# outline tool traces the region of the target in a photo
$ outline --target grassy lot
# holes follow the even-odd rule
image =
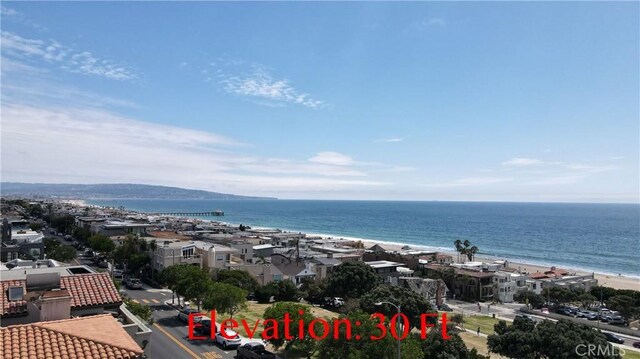
[[[247,309],[239,313],[235,314],[233,319],[237,320],[240,324],[240,320],[244,319],[250,327],[253,327],[257,321],[262,318],[265,311],[271,304],[261,304],[253,302],[247,302]],[[321,317],[327,319],[337,318],[338,314],[325,309],[304,304],[301,304],[307,307],[310,312],[316,317]],[[237,331],[242,336],[248,336],[243,326],[240,326]],[[216,321],[220,322],[227,317],[219,314]],[[258,325],[258,333],[261,332],[262,326]]]
[[[479,326],[481,333],[489,335],[494,333],[494,325],[500,320],[498,319],[487,316],[476,315],[472,316],[464,316],[464,327],[471,330],[476,331]]]
[[[640,359],[640,352],[629,350],[627,350],[625,355],[622,357],[625,359]]]
[[[487,338],[466,332],[460,332],[460,336],[466,345],[470,349],[475,348],[479,353],[484,355],[488,355]],[[492,352],[491,357],[493,359],[502,359],[506,358]]]

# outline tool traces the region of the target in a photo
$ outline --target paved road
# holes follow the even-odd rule
[[[485,303],[481,303],[480,310],[479,309],[477,303],[473,303],[451,300],[447,302],[455,312],[462,313],[466,315],[491,315],[495,314],[496,318],[500,319],[513,321],[516,315],[521,314],[520,309],[526,305],[523,304],[514,303],[496,304],[489,306]],[[611,344],[617,347],[621,347],[629,351],[640,351],[636,348],[632,347],[633,343],[640,340],[639,338],[619,333],[615,333],[611,333],[621,337],[626,341],[623,345],[613,343]],[[546,320],[557,321],[554,319],[535,315],[527,314],[535,320],[538,321]],[[585,319],[579,319],[567,317],[566,319],[570,319],[578,323]]]
[[[153,331],[149,347],[146,351],[150,359],[175,359],[183,358],[187,359],[191,358],[204,359],[230,359],[234,357],[236,352],[235,349],[224,351],[216,345],[210,340],[204,341],[189,341],[187,325],[177,318],[177,311],[164,303],[166,301],[171,299],[171,293],[163,290],[147,289],[140,290],[131,290],[125,289],[127,296],[141,303],[149,305],[153,310],[154,325],[151,327]]]

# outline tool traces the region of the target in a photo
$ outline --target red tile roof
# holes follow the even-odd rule
[[[120,304],[122,300],[110,276],[106,273],[100,273],[96,274],[85,274],[61,277],[61,288],[67,289],[70,293],[72,297],[71,308],[80,307],[115,304]]]
[[[63,320],[11,326],[0,329],[1,334],[0,357],[4,358],[29,359],[33,358],[52,359],[64,358],[107,359],[129,359],[142,357],[143,351],[114,318],[109,315],[92,316]]]
[[[66,289],[72,297],[71,308],[75,308],[111,305],[119,305],[122,300],[113,282],[107,273],[98,273],[94,274],[81,274],[70,276],[64,276],[60,278],[60,283],[61,289]],[[0,282],[3,291],[0,295],[1,310],[0,315],[19,314],[26,312],[26,300],[9,302],[8,297],[8,288],[12,286],[20,286],[25,287],[25,280],[11,280]]]
[[[8,299],[8,289],[11,287],[23,287],[23,293],[26,292],[25,287],[25,280],[8,280],[0,282],[0,287],[2,291],[2,295],[0,295],[0,315],[15,315],[25,313],[27,310],[27,300],[11,301],[11,303]]]

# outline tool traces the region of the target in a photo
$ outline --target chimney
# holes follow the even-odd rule
[[[58,290],[50,290],[43,292],[43,293],[39,300],[40,316],[40,322],[65,319],[70,319],[71,300],[72,298],[66,289],[60,289]]]

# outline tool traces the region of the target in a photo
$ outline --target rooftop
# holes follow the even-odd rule
[[[384,260],[379,260],[381,261],[374,261],[364,262],[368,265],[375,269],[381,268],[396,267],[404,266],[404,264],[402,263],[393,262]]]
[[[98,306],[117,305],[121,304],[122,300],[113,282],[107,273],[94,273],[60,277],[60,289],[66,289],[71,297],[71,308],[77,308]],[[0,282],[0,287],[3,291],[0,294],[0,315],[15,315],[27,312],[27,301],[23,299],[19,300],[10,301],[8,295],[8,289],[11,287],[23,287],[23,293],[27,293],[26,283],[26,279],[21,279],[17,280],[4,280]]]
[[[94,316],[84,317],[56,321],[42,322],[32,324],[11,326],[1,329],[3,358],[41,358],[45,359],[64,358],[120,358],[124,359],[137,358],[143,356],[143,351],[115,319],[110,315],[98,315]]]

